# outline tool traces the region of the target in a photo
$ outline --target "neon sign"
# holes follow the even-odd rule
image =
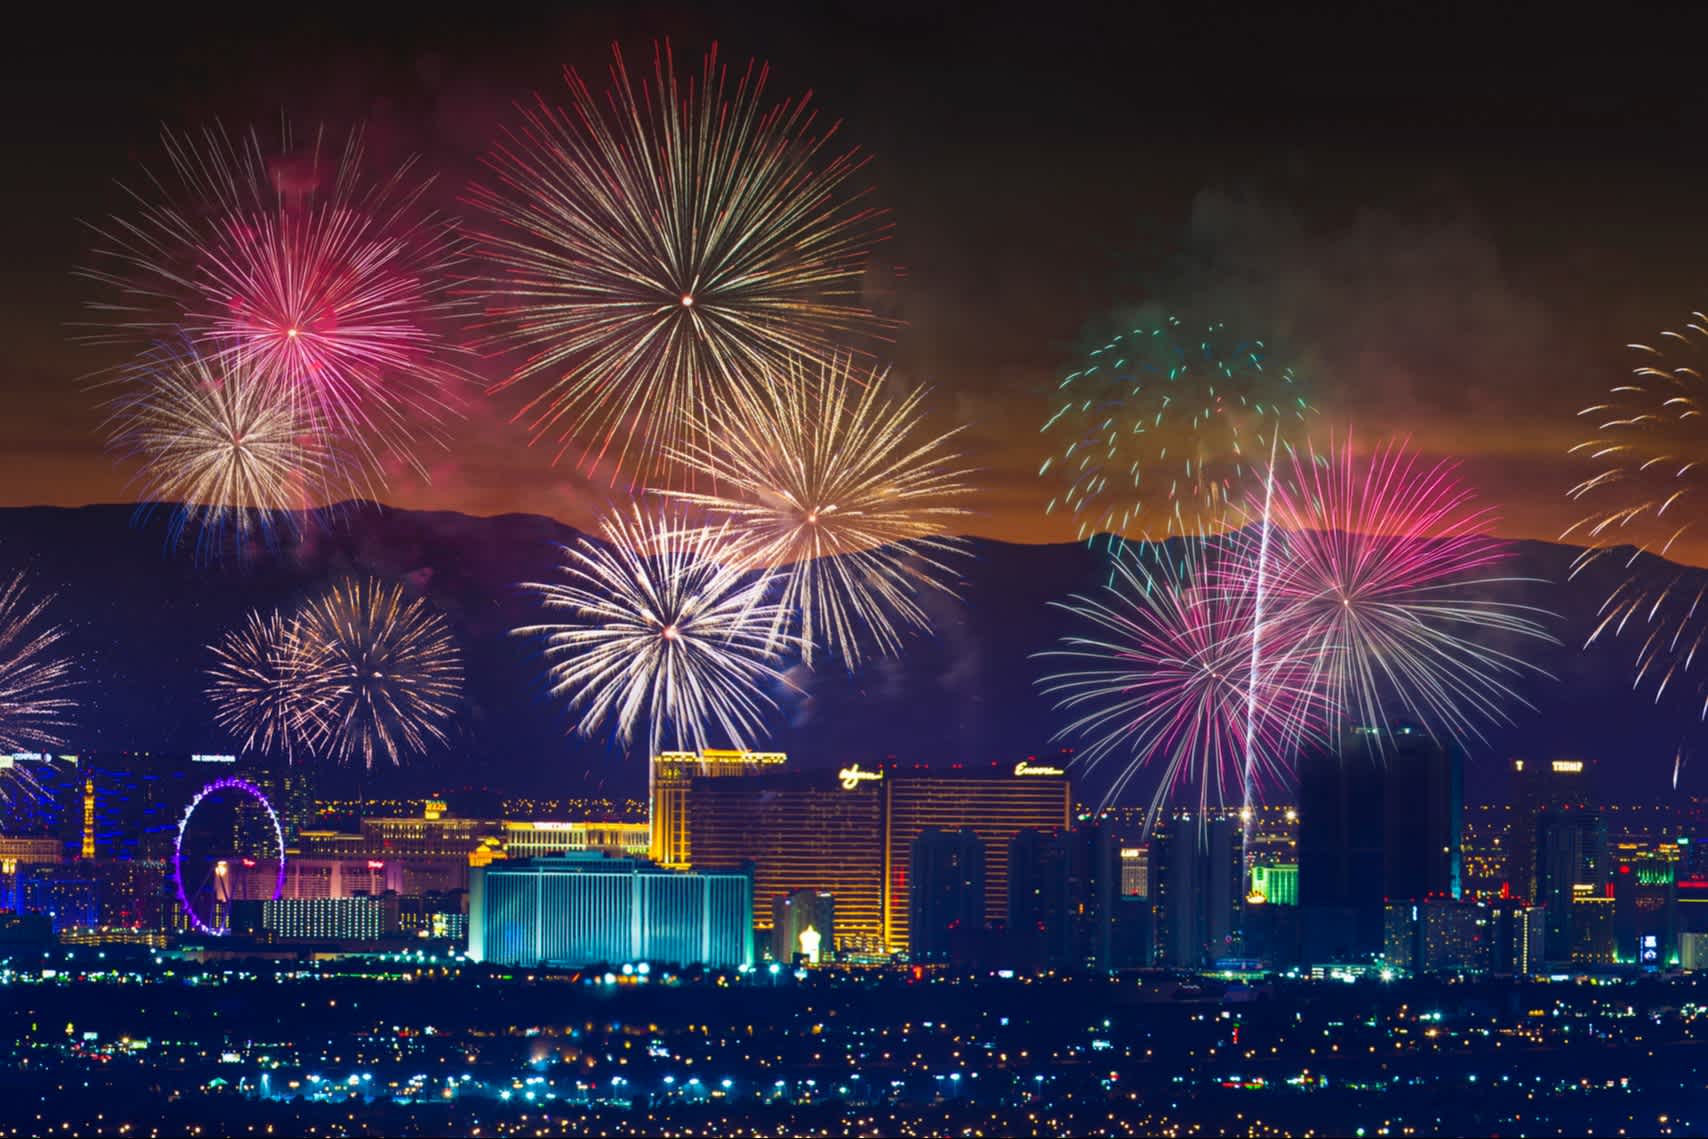
[[[880,780],[884,777],[881,771],[869,771],[861,769],[857,763],[841,770],[838,774],[839,782],[842,789],[846,791],[853,791],[863,782]]]
[[[1023,760],[1014,765],[1013,774],[1017,776],[1037,775],[1048,776],[1059,776],[1065,774],[1065,770],[1059,767],[1035,764]]]

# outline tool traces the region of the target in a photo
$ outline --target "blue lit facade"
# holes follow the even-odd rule
[[[469,958],[499,964],[579,967],[593,964],[650,961],[686,966],[737,967],[752,964],[752,880],[742,871],[671,871],[640,859],[610,857],[600,852],[572,852],[530,860],[495,864],[471,871],[469,899]]]
[[[160,860],[170,858],[179,818],[187,801],[211,770],[225,770],[227,757],[198,757],[120,752],[7,757],[21,770],[28,772],[29,790],[6,808],[7,833],[51,834],[62,840],[66,857]]]

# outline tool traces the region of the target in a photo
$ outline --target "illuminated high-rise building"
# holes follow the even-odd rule
[[[587,852],[496,863],[473,871],[469,895],[469,958],[500,964],[578,966],[647,962],[729,968],[752,965],[752,882],[743,871],[672,871],[641,860]]]
[[[1150,889],[1149,852],[1148,845],[1123,846],[1119,852],[1120,880],[1120,896],[1125,897],[1148,898]]]
[[[950,942],[956,931],[981,931],[985,923],[985,845],[969,828],[951,832],[928,828],[915,838],[910,849],[910,958],[915,961],[947,961],[950,956]]]
[[[1387,903],[1460,897],[1462,864],[1461,757],[1457,749],[1443,746],[1415,726],[1401,722],[1384,734],[1364,725],[1344,731],[1336,749],[1309,747],[1299,760],[1299,904],[1304,956],[1311,962],[1366,962],[1384,951]]]
[[[425,939],[467,941],[467,895],[465,891],[427,892],[411,896],[396,896],[395,903],[399,934]]]
[[[1541,970],[1546,959],[1544,909],[1532,906],[1522,899],[1510,898],[1486,902],[1490,917],[1490,972],[1497,976],[1529,976]]]
[[[1604,916],[1597,902],[1589,909],[1578,909],[1576,903],[1582,900],[1610,900],[1611,868],[1605,819],[1600,813],[1567,806],[1542,810],[1534,820],[1536,883],[1535,902],[1546,909],[1546,947],[1550,961],[1599,961],[1602,955],[1612,958],[1611,908]],[[1596,923],[1596,932],[1584,932],[1582,943],[1574,924],[1582,919]],[[1606,953],[1602,954],[1600,925],[1606,917]]]
[[[652,862],[669,868],[684,869],[693,864],[687,806],[688,790],[693,780],[700,778],[724,778],[780,772],[786,762],[785,753],[724,749],[707,749],[701,752],[664,752],[653,758],[650,776],[650,828],[649,851]]]
[[[1298,849],[1300,918],[1304,958],[1309,962],[1366,961],[1381,951],[1384,943],[1385,788],[1379,758],[1356,742],[1352,747],[1308,747],[1298,761],[1299,815]]]
[[[1677,861],[1653,851],[1640,851],[1621,858],[1612,879],[1615,908],[1615,955],[1620,963],[1633,963],[1646,970],[1661,970],[1677,963],[1679,930],[1676,876]]]
[[[1295,806],[1286,804],[1255,804],[1238,811],[1243,826],[1247,860],[1252,864],[1296,864],[1298,857],[1299,816]]]
[[[99,884],[102,926],[115,928],[162,929],[166,927],[168,901],[172,887],[169,880],[170,868],[166,863],[132,859],[120,860],[97,860],[86,865]]]
[[[515,821],[505,820],[502,825],[500,848],[508,858],[526,858],[573,851],[601,851],[615,855],[647,857],[650,845],[650,827],[647,823],[599,821]]]
[[[1441,744],[1417,727],[1402,724],[1392,729],[1380,760],[1384,787],[1384,897],[1392,902],[1408,899],[1457,899],[1461,896],[1462,842],[1462,757],[1457,747]]]
[[[466,857],[484,838],[500,834],[501,824],[495,820],[464,818],[447,815],[435,800],[431,802],[421,816],[363,818],[359,825],[365,853],[382,857],[386,854],[458,857]],[[313,848],[311,842],[305,844],[305,849]]]
[[[396,931],[395,914],[388,912],[387,899],[360,895],[359,897],[265,899],[260,904],[262,929],[282,939],[360,941],[377,940]]]
[[[908,869],[913,841],[927,828],[949,831],[972,830],[985,845],[985,920],[1004,924],[1008,921],[1009,849],[1013,837],[1023,830],[1055,831],[1067,828],[1071,821],[1071,787],[1064,768],[1024,761],[1016,764],[942,768],[886,766],[881,782],[883,791],[884,925],[884,940],[891,952],[905,951],[908,945],[909,897]]]
[[[1461,843],[1462,860],[1461,897],[1471,899],[1519,898],[1528,901],[1513,883],[1510,872],[1515,813],[1508,804],[1483,804],[1474,812],[1467,812]]]
[[[1010,841],[1008,922],[1010,949],[1015,961],[1028,967],[1073,970],[1104,970],[1110,967],[1121,865],[1110,826],[1106,823],[1086,823],[1065,831],[1022,830]]]
[[[1205,819],[1190,811],[1180,811],[1159,827],[1153,842],[1153,871],[1156,885],[1151,897],[1156,908],[1159,963],[1180,968],[1201,968],[1233,952],[1243,894],[1242,823],[1235,817]]]
[[[1483,974],[1491,970],[1492,930],[1493,916],[1487,904],[1442,897],[1393,901],[1386,908],[1384,964],[1410,972],[1426,974],[1451,973]]]
[[[100,883],[85,864],[37,865],[17,876],[16,896],[10,908],[21,913],[38,913],[48,915],[55,933],[69,928],[95,926],[100,920]]]
[[[1541,867],[1538,861],[1537,818],[1544,811],[1587,811],[1593,800],[1594,762],[1579,758],[1556,758],[1547,762],[1516,758],[1510,761],[1513,820],[1507,842],[1507,882],[1510,895],[1540,904],[1543,900],[1538,890]]]
[[[883,773],[853,765],[841,771],[811,771],[699,776],[691,780],[681,799],[686,808],[682,831],[693,852],[693,867],[699,870],[732,869],[750,863],[753,877],[756,932],[769,937],[774,900],[803,890],[827,892],[834,897],[836,911],[835,950],[872,954],[883,950]]]
[[[0,870],[10,874],[20,865],[36,865],[57,864],[63,861],[63,848],[59,840],[50,836],[14,835],[0,834]]]
[[[1072,792],[1064,769],[1031,763],[971,768],[939,768],[848,765],[838,770],[781,772],[782,756],[775,753],[728,753],[729,762],[700,773],[707,766],[699,757],[659,757],[653,835],[672,859],[687,858],[695,869],[720,869],[752,863],[757,932],[768,935],[773,899],[800,890],[823,890],[835,896],[837,950],[864,954],[908,951],[911,843],[927,828],[950,831],[971,830],[985,846],[985,919],[1007,921],[1008,843],[1022,829],[1057,830],[1069,825]]]
[[[1569,926],[1571,938],[1569,961],[1575,965],[1611,966],[1617,963],[1615,923],[1615,900],[1605,894],[1582,893],[1574,897],[1568,907],[1570,911]]]

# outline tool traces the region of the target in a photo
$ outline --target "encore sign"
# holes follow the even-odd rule
[[[1066,774],[1064,769],[1052,766],[1033,764],[1026,761],[1020,761],[1014,767],[1013,774],[1017,776],[1036,775],[1058,776]]]
[[[839,773],[839,780],[841,788],[846,791],[851,791],[857,788],[862,782],[880,780],[884,777],[881,771],[871,771],[863,770],[856,764],[843,769]]]

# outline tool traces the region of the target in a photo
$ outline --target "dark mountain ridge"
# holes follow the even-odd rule
[[[552,579],[562,546],[576,540],[578,532],[547,517],[514,514],[483,518],[352,503],[301,540],[211,562],[168,544],[169,513],[116,505],[0,509],[0,570],[26,569],[36,588],[58,593],[54,610],[85,666],[84,710],[70,742],[74,750],[226,751],[235,743],[214,725],[201,687],[209,644],[252,608],[291,604],[338,574],[361,573],[404,582],[430,599],[451,621],[467,657],[467,703],[452,747],[422,759],[409,784],[491,784],[530,793],[621,795],[643,790],[645,765],[637,749],[626,756],[611,742],[574,736],[563,705],[547,696],[539,647],[509,631],[536,618],[537,608],[516,583]],[[783,692],[769,743],[814,768],[893,757],[906,762],[1009,762],[1046,751],[1060,720],[1034,688],[1040,666],[1030,656],[1056,641],[1065,617],[1046,603],[1097,588],[1106,576],[1106,552],[1083,544],[1030,546],[970,538],[961,599],[926,597],[936,625],[932,636],[911,638],[901,658],[872,661],[850,676],[832,663],[791,674],[803,693]],[[1526,540],[1506,572],[1530,580],[1509,586],[1508,596],[1556,613],[1557,645],[1527,644],[1524,653],[1547,673],[1517,682],[1534,709],[1514,706],[1511,723],[1488,725],[1485,740],[1467,740],[1467,793],[1473,798],[1503,798],[1506,757],[1570,754],[1597,758],[1609,798],[1650,800],[1670,793],[1676,754],[1686,753],[1679,791],[1699,789],[1689,754],[1704,732],[1692,706],[1658,706],[1629,682],[1634,636],[1582,646],[1624,559],[1603,559],[1573,581],[1566,580],[1576,547]],[[1644,557],[1635,571],[1708,582],[1708,573]],[[1141,777],[1128,792],[1138,802],[1151,790]],[[1083,789],[1095,796],[1103,781],[1092,772]]]

